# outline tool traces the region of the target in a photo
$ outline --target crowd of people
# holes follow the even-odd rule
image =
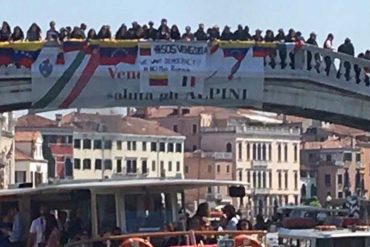
[[[311,45],[318,46],[315,33],[310,33],[308,40],[304,39],[302,33],[291,28],[287,33],[282,29],[279,29],[275,35],[274,31],[269,29],[263,34],[262,30],[256,29],[254,33],[250,33],[249,27],[239,24],[234,32],[229,26],[225,26],[221,32],[217,25],[206,29],[203,23],[199,24],[198,28],[194,33],[189,25],[185,27],[185,30],[182,34],[176,25],[169,26],[166,19],[162,19],[160,25],[156,28],[153,22],[149,20],[148,24],[141,25],[136,21],[132,23],[130,28],[123,23],[113,35],[110,25],[103,25],[98,32],[92,28],[87,31],[87,25],[83,23],[81,25],[73,27],[63,27],[58,30],[54,21],[50,21],[45,37],[46,40],[53,40],[62,42],[67,39],[78,39],[85,40],[106,39],[127,40],[133,39],[156,40],[172,40],[199,41],[222,40],[257,41],[258,42],[292,42],[301,41]],[[13,31],[8,23],[4,21],[0,30],[0,42],[11,41],[9,42],[22,41],[39,41],[43,39],[40,27],[35,22],[31,25],[25,34],[19,26],[14,27]],[[355,52],[354,47],[348,37],[343,44],[338,48],[338,52],[340,52],[354,56]],[[334,50],[333,44],[334,34],[329,34],[325,40],[323,48]],[[370,49],[358,55],[361,58],[370,59]]]

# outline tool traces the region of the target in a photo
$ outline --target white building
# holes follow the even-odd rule
[[[47,182],[47,161],[44,159],[42,149],[43,140],[40,132],[36,131],[17,131],[15,134],[15,165],[14,174],[12,174],[12,182],[14,181],[15,184],[22,183],[32,183],[34,187],[39,184]]]
[[[177,133],[162,127],[156,122],[130,117],[123,118],[117,115],[108,115],[77,113],[72,113],[63,117],[63,122],[73,124],[75,128],[74,133],[74,148],[73,152],[74,160],[73,179],[87,179],[108,178],[113,176],[152,177],[184,177],[184,142],[185,138]]]
[[[7,188],[11,181],[11,173],[14,166],[14,124],[13,113],[0,113],[0,189]]]
[[[300,130],[279,125],[262,126],[264,125],[254,126],[240,125],[236,125],[220,128],[203,128],[202,148],[207,151],[214,151],[232,153],[234,162],[235,179],[249,183],[250,187],[247,191],[247,196],[244,201],[244,206],[248,207],[253,215],[260,214],[267,216],[273,215],[275,209],[279,206],[290,204],[299,204],[300,202],[300,140]]]

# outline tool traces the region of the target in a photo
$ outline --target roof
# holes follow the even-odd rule
[[[370,237],[370,232],[368,231],[356,231],[354,232],[348,229],[339,229],[331,231],[321,231],[314,229],[293,229],[279,228],[278,232],[280,236],[284,237],[288,237],[302,239],[316,239],[318,238],[323,239],[328,238],[357,237]]]
[[[110,179],[108,180],[75,180],[68,182],[62,182],[59,184],[47,184],[34,188],[11,189],[5,190],[0,190],[0,197],[5,196],[24,194],[53,193],[57,193],[62,191],[66,191],[80,189],[111,189],[115,188],[120,189],[126,189],[131,191],[134,188],[159,190],[188,189],[213,186],[234,186],[238,185],[247,186],[245,182],[238,181],[216,180],[188,179],[117,179]]]
[[[362,130],[349,127],[341,125],[335,124],[331,124],[327,126],[323,128],[321,128],[329,132],[344,136],[355,136],[364,134],[366,132]]]
[[[351,138],[340,138],[336,139],[330,138],[322,142],[316,141],[309,142],[311,141],[303,142],[302,145],[302,149],[307,150],[326,149],[353,149],[352,145],[352,141]]]
[[[123,118],[119,115],[102,115],[98,114],[78,113],[74,112],[63,116],[62,122],[66,124],[72,124],[76,131],[85,132],[99,132],[118,133],[140,135],[170,136],[181,136],[180,134],[166,128],[160,126],[158,122],[132,117],[123,117]]]
[[[57,125],[56,121],[50,119],[34,114],[27,114],[29,115],[25,115],[18,118],[16,122],[16,127],[54,127]]]
[[[277,118],[277,114],[252,110],[250,109],[237,109],[216,107],[204,106],[193,106],[195,107],[184,108],[176,108],[164,107],[156,108],[152,107],[147,110],[148,112],[147,118],[152,119],[164,118],[171,117],[178,117],[179,115],[178,111],[181,110],[180,115],[184,117],[197,117],[203,114],[212,115],[214,119],[222,119],[226,120],[231,119],[246,119],[250,121],[267,123],[274,124],[280,124],[283,122]]]
[[[15,134],[15,141],[18,142],[33,142],[37,140],[37,139],[41,137],[41,133],[38,131],[16,131]]]
[[[33,158],[28,154],[24,152],[17,148],[15,148],[15,161],[33,161]]]

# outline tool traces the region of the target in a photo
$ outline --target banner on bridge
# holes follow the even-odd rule
[[[144,42],[140,43],[136,41],[96,41],[91,43],[70,41],[64,43],[62,47],[43,47],[32,65],[32,87],[33,109],[44,110],[50,110],[70,108],[126,106],[177,105],[209,105],[229,107],[260,106],[263,97],[264,77],[263,57],[255,53],[257,47],[249,43],[241,43],[233,42],[212,44],[191,42]]]

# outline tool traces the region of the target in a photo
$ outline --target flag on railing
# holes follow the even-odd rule
[[[140,46],[139,51],[141,56],[151,56],[151,44],[149,43],[144,43],[140,44]]]
[[[7,65],[12,63],[14,51],[12,48],[0,48],[0,65]]]
[[[31,68],[32,64],[37,58],[41,50],[32,51],[22,50],[14,50],[13,57],[13,62],[18,66],[23,66],[27,68]]]
[[[182,86],[185,87],[191,86],[189,87],[195,87],[196,83],[196,77],[194,76],[183,76],[182,82]]]
[[[270,56],[276,53],[276,49],[277,45],[273,43],[269,43],[267,44],[258,44],[254,46],[253,47],[253,57],[265,57]]]
[[[150,75],[149,78],[149,86],[154,87],[168,86],[168,76],[166,75]]]

